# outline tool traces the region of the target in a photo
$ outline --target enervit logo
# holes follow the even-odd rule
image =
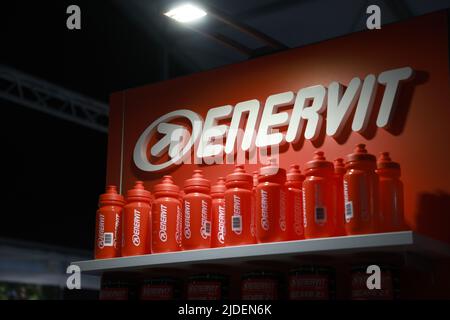
[[[261,191],[261,226],[263,230],[267,231],[269,230],[269,226],[268,207],[268,195],[266,191],[262,190]]]
[[[191,212],[190,207],[190,203],[189,201],[185,201],[184,204],[184,235],[186,239],[190,239],[191,237],[190,218],[190,214]]]
[[[135,247],[139,246],[141,242],[140,237],[140,230],[141,212],[136,209],[134,209],[133,228],[132,242]]]
[[[176,243],[180,246],[182,242],[182,220],[181,207],[179,206],[177,206],[176,229],[176,236],[175,234],[176,239]]]
[[[294,230],[297,235],[302,235],[303,218],[302,203],[302,198],[300,194],[296,194],[294,200]]]
[[[225,221],[225,207],[220,205],[219,206],[218,210],[219,212],[218,227],[218,231],[217,238],[221,244],[224,244],[224,239],[226,234]]]
[[[167,240],[167,208],[166,206],[161,204],[160,209],[160,226],[159,237],[162,242],[166,242]]]
[[[210,230],[208,230],[208,226],[210,229],[210,223],[209,225],[208,217],[209,207],[207,202],[203,200],[202,199],[201,208],[201,227],[200,232],[203,239],[207,239],[210,235]]]
[[[97,242],[98,248],[103,249],[104,247],[104,229],[105,225],[104,224],[105,220],[104,215],[100,214],[99,217],[98,234],[98,238]]]
[[[119,235],[120,223],[120,218],[119,214],[116,214],[115,217],[115,230],[114,235]],[[114,247],[117,247],[117,236],[114,236]]]
[[[153,122],[141,135],[136,144],[133,157],[135,163],[138,168],[144,171],[159,171],[181,162],[185,156],[190,155],[191,149],[201,134],[203,121],[200,116],[194,112],[186,109],[174,111],[162,116]],[[151,138],[157,132],[165,136],[150,148],[151,155],[157,157],[162,155],[164,150],[168,148],[168,153],[170,160],[161,164],[153,164],[148,160],[147,153],[147,148]],[[192,129],[192,134],[190,134],[188,129],[180,125],[171,124],[170,121],[180,119],[186,119],[191,123]],[[185,138],[189,140],[183,145]]]
[[[209,164],[209,159],[227,159],[236,152],[246,152],[251,150],[276,147],[283,143],[297,143],[300,139],[313,140],[319,138],[324,122],[326,135],[337,138],[342,132],[350,120],[350,116],[354,114],[351,125],[352,131],[363,133],[369,126],[376,93],[379,85],[384,85],[384,90],[375,124],[381,128],[388,128],[392,121],[400,83],[411,78],[414,72],[409,66],[385,71],[376,76],[370,73],[362,80],[355,76],[346,86],[334,80],[328,86],[318,85],[302,88],[296,93],[290,91],[271,95],[266,99],[264,107],[257,99],[240,102],[234,106],[228,105],[213,108],[208,111],[204,123],[200,115],[188,109],[177,110],[160,117],[148,126],[139,138],[135,146],[133,156],[135,165],[141,170],[150,172],[163,170],[173,165],[182,163],[190,154],[195,145],[194,161]],[[170,160],[157,164],[150,162],[147,151],[154,157],[160,157],[167,151]],[[170,122],[181,118],[190,121],[191,129]],[[152,136],[156,133],[164,135],[158,142],[149,147]],[[281,107],[293,105],[291,112],[277,110]],[[288,126],[286,133],[278,132],[280,128]],[[241,123],[246,116],[244,129],[239,128]],[[222,124],[228,120],[229,124]]]

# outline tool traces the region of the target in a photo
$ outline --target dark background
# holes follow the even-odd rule
[[[166,18],[161,13],[175,1],[152,0],[28,1],[0,1],[0,63],[106,103],[110,93],[120,90],[191,73],[209,69],[251,58],[213,41]],[[0,238],[9,238],[90,250],[93,242],[95,215],[98,195],[104,190],[107,135],[0,99],[1,117],[2,209],[0,228]],[[278,40],[288,47],[295,47],[359,31],[365,28],[365,8],[370,4],[379,4],[382,9],[382,23],[389,23],[449,7],[449,1],[375,1],[279,0],[218,0],[202,2],[216,6],[237,20],[246,23]],[[256,51],[266,52],[264,45],[246,35],[207,18],[196,26],[205,30],[223,33]],[[68,30],[66,26],[66,8],[71,4],[80,5],[82,14],[82,30]]]
[[[0,236],[47,243],[54,245],[88,249],[92,248],[97,200],[104,187],[106,157],[107,135],[30,109],[1,100],[1,127],[3,182],[4,189],[2,198],[4,208],[0,225]],[[160,48],[148,39],[142,40],[142,32],[128,22],[124,15],[107,1],[59,1],[2,1],[0,16],[0,63],[7,65],[107,103],[110,93],[122,89],[156,81],[161,78],[159,67]],[[82,30],[72,32],[66,28],[66,6],[77,3],[82,9]],[[171,63],[171,74],[181,74],[185,72],[176,63]]]

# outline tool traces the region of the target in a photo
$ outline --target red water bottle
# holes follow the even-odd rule
[[[121,230],[122,208],[125,203],[122,195],[118,194],[116,186],[111,185],[106,187],[106,192],[99,197],[99,208],[96,214],[95,257],[95,259],[100,259],[120,257],[121,247],[121,236],[122,228]]]
[[[286,215],[286,198],[285,189],[286,171],[282,169],[276,164],[274,159],[271,159],[268,165],[261,168],[259,172],[258,180],[258,184],[256,188],[256,239],[258,243],[281,241],[287,240]]]
[[[183,200],[184,215],[183,220],[184,224],[183,241],[182,239],[183,248],[187,250],[194,249],[211,248],[211,209],[210,182],[203,177],[202,170],[194,170],[193,177],[185,181],[184,188],[185,194]]]
[[[382,219],[382,224],[381,231],[385,232],[389,232],[406,230],[406,226],[404,221],[403,184],[401,180],[400,181],[401,172],[399,163],[392,161],[388,152],[382,152],[377,163],[377,169],[376,171],[379,177],[380,203],[380,211]]]
[[[217,183],[211,187],[212,207],[212,236],[211,234],[212,247],[224,247],[225,245],[226,230],[225,215],[225,192],[226,188],[225,184],[225,180],[223,177],[219,177]]]
[[[344,191],[346,231],[348,235],[360,234],[364,234],[377,232],[380,218],[379,209],[379,179],[376,173],[376,157],[368,153],[364,144],[358,144],[355,149],[354,153],[347,155],[346,167],[347,171],[344,177]]]
[[[336,236],[342,236],[346,234],[345,227],[345,212],[344,197],[343,178],[346,171],[344,161],[341,157],[334,160],[334,183],[333,196],[335,197],[336,209],[336,216],[335,214],[336,222]]]
[[[123,216],[123,227],[122,256],[130,256],[148,254],[151,250],[151,245],[150,232],[151,228],[150,224],[151,200],[151,193],[145,189],[142,181],[136,181],[134,188],[129,190],[127,193],[127,203],[124,207]]]
[[[287,223],[288,240],[297,240],[304,239],[304,231],[303,206],[302,185],[305,177],[302,175],[298,165],[291,165],[287,173],[286,185],[286,219]]]
[[[179,199],[179,187],[174,182],[171,176],[167,175],[163,177],[161,182],[154,187],[154,195],[155,199],[152,205],[152,253],[156,253],[176,251],[180,250],[181,246],[181,226],[179,220],[181,220],[181,203]]]
[[[225,238],[225,242],[227,246],[251,244],[256,242],[251,232],[252,208],[252,195],[253,179],[252,175],[245,172],[243,165],[237,165],[232,173],[228,174],[226,178],[225,204],[226,218],[226,227],[227,233]]]
[[[305,238],[311,238],[330,237],[335,235],[335,203],[333,197],[333,176],[334,172],[332,163],[326,160],[322,151],[316,151],[313,160],[306,163],[305,168],[305,180],[303,184],[304,210],[304,218]]]

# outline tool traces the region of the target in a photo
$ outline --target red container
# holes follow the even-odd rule
[[[99,197],[99,208],[96,214],[96,224],[95,247],[95,259],[100,259],[120,257],[121,251],[121,238],[122,228],[121,230],[122,209],[125,202],[123,196],[118,194],[116,186],[111,185],[106,187],[106,192]]]
[[[286,194],[285,189],[286,171],[278,166],[272,158],[269,164],[260,169],[258,179],[258,184],[256,188],[256,239],[258,243],[272,242],[279,241],[284,241],[288,239],[286,224]]]
[[[328,300],[335,299],[335,278],[336,278],[334,269],[328,266],[305,264],[290,271],[288,282],[288,290],[289,300]]]
[[[228,174],[226,178],[225,204],[226,220],[226,227],[227,233],[225,239],[225,244],[228,246],[250,244],[255,243],[255,239],[252,235],[251,231],[252,209],[252,196],[253,178],[251,174],[246,173],[242,165],[237,165],[232,173]]]
[[[336,236],[342,236],[346,234],[345,227],[345,212],[344,195],[343,178],[346,171],[344,161],[341,157],[334,160],[334,185],[333,196],[335,197],[336,209],[336,214],[335,216],[336,220],[335,225],[336,223]]]
[[[174,182],[171,176],[168,175],[163,177],[162,181],[154,187],[154,195],[155,199],[152,205],[152,253],[156,253],[176,251],[181,250],[181,203],[179,199],[179,188]]]
[[[333,164],[326,160],[322,151],[316,151],[314,159],[306,163],[305,170],[305,174],[306,178],[303,184],[304,202],[304,218],[305,238],[311,238],[330,237],[335,235],[335,208],[336,206],[333,195],[333,188],[334,182],[333,177],[334,171]]]
[[[172,300],[176,300],[180,298],[180,284],[179,280],[174,278],[168,277],[158,277],[154,278],[144,279],[141,288],[139,296],[139,300],[143,300],[158,301],[165,300],[167,301]]]
[[[390,157],[388,152],[382,152],[377,163],[377,169],[376,171],[379,177],[380,204],[381,222],[381,231],[384,232],[398,231],[405,230],[406,226],[404,221],[403,184],[400,178],[401,173],[400,166],[397,162],[393,162]]]
[[[346,167],[347,171],[344,177],[344,191],[346,231],[348,235],[359,234],[365,234],[377,232],[379,224],[379,183],[378,176],[375,171],[376,169],[376,158],[373,154],[368,154],[364,144],[358,144],[355,149],[355,152],[347,156]]]
[[[278,300],[282,298],[281,279],[282,277],[280,273],[269,271],[256,271],[254,272],[248,272],[243,274],[241,284],[241,300]]]
[[[142,181],[136,181],[135,187],[127,192],[127,203],[124,207],[123,216],[123,227],[122,256],[130,256],[148,254],[151,250],[151,245],[150,232],[151,228],[150,224],[151,204],[151,193],[145,189]]]
[[[183,215],[184,228],[182,244],[183,242],[183,248],[187,250],[194,249],[211,248],[211,207],[210,182],[203,177],[202,170],[194,170],[192,178],[185,181],[184,190],[185,194],[183,199],[184,217]]]
[[[305,177],[301,173],[298,165],[291,165],[287,173],[286,190],[286,218],[287,224],[288,240],[297,240],[304,239],[303,199],[302,192],[302,185]]]
[[[225,183],[225,179],[223,177],[219,177],[217,183],[211,187],[212,207],[212,233],[211,237],[212,247],[225,247],[226,228],[225,217],[225,198],[224,194],[226,189]]]
[[[186,289],[186,300],[226,300],[228,297],[229,278],[227,276],[220,274],[208,273],[203,274],[199,274],[191,276],[188,279]]]

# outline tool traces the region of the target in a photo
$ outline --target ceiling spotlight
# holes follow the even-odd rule
[[[163,14],[179,22],[184,23],[190,22],[198,19],[204,17],[207,13],[202,9],[196,6],[190,4],[186,4],[179,6]]]

